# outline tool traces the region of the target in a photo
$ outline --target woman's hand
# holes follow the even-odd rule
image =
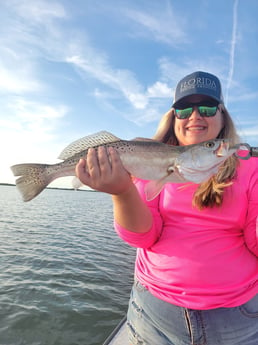
[[[129,191],[129,189],[133,187],[133,183],[129,174],[124,168],[119,155],[113,147],[105,148],[104,146],[100,146],[97,150],[90,148],[85,159],[80,159],[79,163],[76,166],[76,175],[80,180],[84,184],[90,187],[95,190],[115,195],[119,195]]]
[[[129,174],[124,168],[119,155],[114,148],[110,147],[106,149],[105,147],[99,147],[98,150],[93,149],[89,149],[86,158],[80,160],[76,167],[76,174],[81,182],[95,190],[111,194],[114,208],[114,218],[118,224],[119,224],[130,231],[139,233],[146,232],[150,229],[152,222],[152,217],[150,211],[141,198]]]

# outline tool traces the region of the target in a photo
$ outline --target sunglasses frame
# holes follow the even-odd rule
[[[179,119],[188,119],[192,114],[194,110],[194,106],[198,108],[198,111],[201,117],[211,117],[215,116],[218,110],[219,103],[214,104],[203,102],[199,102],[201,103],[191,103],[187,105],[178,107],[174,107],[176,117]],[[211,114],[213,115],[207,115],[207,111],[206,113],[202,113],[200,110],[200,107],[206,107],[210,109],[211,111],[211,108],[214,108],[214,113]],[[191,110],[189,115],[181,117],[178,113],[180,110],[185,110],[187,109]]]

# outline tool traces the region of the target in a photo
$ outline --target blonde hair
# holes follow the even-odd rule
[[[236,156],[231,156],[221,165],[218,172],[208,180],[200,184],[194,194],[192,204],[199,209],[207,207],[219,206],[222,205],[224,189],[233,183],[233,178],[235,175],[238,164],[238,160]],[[172,107],[168,112],[163,115],[153,139],[171,145],[179,145],[177,138],[174,131],[175,119],[175,111]],[[239,137],[237,133],[232,119],[224,105],[220,103],[220,109],[223,115],[224,125],[217,138],[224,139],[229,139],[232,145],[239,143]]]

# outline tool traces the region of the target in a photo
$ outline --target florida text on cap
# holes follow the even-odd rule
[[[172,107],[176,107],[182,102],[185,97],[196,94],[208,96],[215,100],[219,103],[223,103],[223,98],[221,84],[219,79],[214,75],[206,72],[198,71],[188,75],[178,82],[176,89],[174,100]]]

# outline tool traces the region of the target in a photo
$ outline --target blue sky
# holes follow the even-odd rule
[[[105,129],[125,140],[138,136],[153,137],[160,118],[171,106],[175,87],[178,80],[197,69],[215,73],[221,80],[227,107],[235,122],[244,142],[258,146],[258,69],[258,26],[257,22],[258,4],[256,0],[158,0],[12,0],[1,0],[0,5],[0,139],[1,149],[0,182],[15,182],[9,167],[14,164],[25,162],[55,163],[59,154],[66,145],[79,138]],[[70,181],[62,180],[59,184],[65,184]]]

